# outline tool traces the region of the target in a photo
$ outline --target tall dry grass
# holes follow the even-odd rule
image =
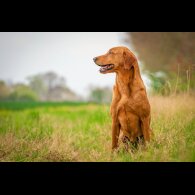
[[[111,118],[109,114],[109,106],[103,105],[92,105],[94,104],[73,106],[71,105],[49,106],[26,108],[15,110],[4,108],[0,110],[0,161],[90,161],[98,162],[101,161],[130,161],[134,162],[141,161],[195,161],[195,97],[187,95],[178,95],[169,97],[155,96],[149,97],[152,110],[152,118],[151,125],[155,136],[152,141],[148,144],[146,148],[139,146],[137,150],[126,152],[121,144],[118,152],[111,154]]]

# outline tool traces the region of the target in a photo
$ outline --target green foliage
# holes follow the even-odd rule
[[[10,93],[10,89],[9,88],[4,81],[0,81],[0,100],[4,100],[8,97]]]
[[[151,82],[151,87],[152,91],[154,94],[158,94],[165,95],[165,91],[163,91],[163,89],[166,84],[166,76],[163,74],[162,73],[160,74],[149,73],[148,76]]]
[[[162,72],[159,72],[155,73],[147,73],[147,75],[149,78],[151,82],[151,90],[153,94],[165,95],[173,95],[183,93],[189,94],[192,93],[195,88],[195,80],[188,79],[187,77],[182,77],[179,75],[174,74],[176,73],[169,73],[169,76],[166,74]]]
[[[94,87],[90,89],[89,101],[97,103],[109,103],[111,100],[112,96],[112,92],[110,88],[106,87],[102,88],[104,87]]]
[[[18,85],[14,86],[14,91],[10,94],[8,99],[12,101],[34,101],[38,100],[38,97],[35,92],[31,91],[33,90],[31,89],[27,86],[23,84],[16,84]]]
[[[47,90],[46,86],[45,86],[43,81],[40,75],[36,75],[28,77],[29,85],[32,90],[40,97],[45,93],[47,92]]]

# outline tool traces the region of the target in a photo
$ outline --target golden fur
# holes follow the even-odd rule
[[[126,138],[133,143],[135,143],[138,137],[143,136],[145,141],[150,141],[150,136],[151,132],[150,125],[150,105],[147,96],[146,91],[140,72],[138,64],[136,57],[128,48],[124,47],[114,47],[109,50],[106,54],[94,58],[94,62],[99,66],[101,66],[100,72],[104,74],[114,72],[116,73],[116,80],[115,84],[113,88],[113,94],[110,112],[112,117],[112,149],[117,148],[120,131],[122,134],[122,139],[125,140]],[[110,66],[104,66],[108,64]]]

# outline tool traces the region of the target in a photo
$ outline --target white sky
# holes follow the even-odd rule
[[[96,66],[93,61],[93,57],[103,54],[112,47],[121,45],[130,47],[121,41],[124,33],[114,32],[0,32],[0,78],[7,81],[10,80],[14,82],[25,82],[27,76],[33,75],[39,73],[43,73],[49,71],[53,71],[60,75],[65,77],[67,86],[80,95],[86,96],[86,91],[90,85],[101,86],[113,86],[115,75],[111,74],[104,75],[99,73],[99,67]]]

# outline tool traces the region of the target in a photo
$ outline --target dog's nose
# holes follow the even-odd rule
[[[94,62],[97,60],[97,57],[95,57],[93,58]]]

